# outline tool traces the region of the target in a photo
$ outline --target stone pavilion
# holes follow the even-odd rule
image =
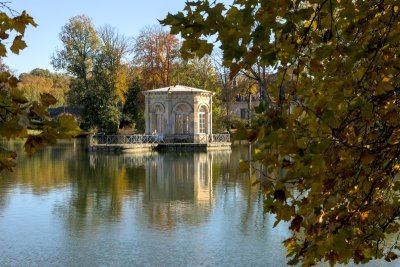
[[[163,139],[174,142],[179,142],[198,143],[208,139],[212,134],[212,98],[213,92],[195,88],[179,85],[162,88],[142,92],[145,97],[145,113],[146,127],[145,134],[150,135],[156,135]]]

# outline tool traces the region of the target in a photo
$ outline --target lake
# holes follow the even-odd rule
[[[232,151],[165,153],[150,152],[134,154],[90,153],[86,151],[86,144],[80,139],[46,148],[29,158],[22,151],[22,143],[10,143],[6,145],[19,152],[18,165],[14,172],[0,175],[0,266],[286,266],[285,252],[282,241],[290,235],[285,223],[273,228],[275,220],[273,215],[263,213],[263,199],[259,186],[252,186],[257,174],[238,174],[239,160],[249,158],[250,149],[246,146],[233,146]],[[398,262],[377,261],[365,266],[397,266]]]
[[[168,153],[112,154],[87,152],[85,144],[75,139],[41,151],[30,158],[20,152],[16,170],[0,178],[0,266],[279,266],[286,265],[285,251],[281,242],[290,234],[283,223],[272,229],[275,216],[263,213],[263,199],[258,186],[252,186],[256,175],[244,174],[238,175],[239,158],[248,158],[249,149],[245,146],[233,147],[232,151]],[[15,143],[9,147],[21,152],[21,144]]]

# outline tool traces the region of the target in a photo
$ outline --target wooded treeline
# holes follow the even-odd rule
[[[23,90],[30,101],[39,99],[42,92],[50,93],[57,98],[58,102],[52,107],[71,106],[81,109],[81,128],[88,131],[109,132],[116,132],[121,128],[133,129],[137,132],[144,132],[144,98],[141,91],[164,87],[177,84],[204,89],[215,92],[213,103],[214,132],[221,132],[229,130],[234,120],[230,114],[232,103],[240,96],[244,99],[252,96],[262,97],[265,84],[259,78],[254,76],[257,72],[240,73],[231,78],[231,71],[222,65],[222,59],[215,55],[185,60],[181,54],[181,43],[176,36],[171,34],[160,26],[150,26],[143,28],[139,35],[133,38],[119,33],[117,29],[109,25],[97,27],[93,24],[90,18],[84,15],[71,17],[61,30],[60,37],[63,46],[53,54],[51,64],[58,73],[54,73],[44,69],[35,69],[28,73],[21,74],[19,88]],[[266,72],[264,68],[263,73],[265,80]]]

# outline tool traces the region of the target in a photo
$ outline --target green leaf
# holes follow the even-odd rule
[[[7,121],[0,124],[0,136],[2,136],[8,139],[25,136],[26,132],[26,129],[22,126],[20,125],[18,117],[14,117],[13,119]]]
[[[373,115],[373,107],[372,103],[367,102],[367,103],[364,104],[361,108],[361,114],[364,119],[370,119]]]
[[[32,105],[31,109],[30,107],[30,112],[34,114],[38,117],[40,118],[44,118],[49,117],[49,115],[47,111],[46,107],[43,106],[36,102],[35,101]]]
[[[269,176],[262,184],[266,198],[263,211],[276,214],[276,220],[291,221],[293,246],[288,251],[293,265],[312,266],[324,262],[346,264],[352,260],[359,264],[384,257],[384,251],[393,244],[392,233],[398,231],[399,224],[396,220],[400,206],[399,183],[396,179],[400,170],[399,153],[400,134],[398,89],[399,85],[399,62],[398,57],[400,20],[396,19],[399,11],[398,5],[393,5],[394,1],[339,1],[237,0],[223,9],[213,9],[210,1],[197,1],[185,5],[185,9],[174,19],[165,24],[173,23],[174,32],[181,35],[184,42],[182,52],[192,56],[203,50],[198,40],[215,40],[220,46],[223,64],[231,70],[233,82],[237,83],[241,75],[235,75],[243,70],[243,76],[256,83],[261,104],[257,109],[257,117],[251,122],[252,130],[242,126],[237,127],[235,135],[241,139],[251,137],[257,150],[253,163]],[[386,254],[388,260],[394,260],[396,254]],[[228,116],[230,103],[224,97]]]

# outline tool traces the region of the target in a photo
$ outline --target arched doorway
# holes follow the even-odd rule
[[[186,104],[184,103],[180,103],[174,108],[175,124],[175,134],[185,134],[190,132],[189,121],[189,116],[191,111],[190,107]]]
[[[163,105],[159,103],[157,103],[153,105],[151,112],[151,133],[156,134],[164,133],[163,132],[163,126],[164,116],[165,110]]]

